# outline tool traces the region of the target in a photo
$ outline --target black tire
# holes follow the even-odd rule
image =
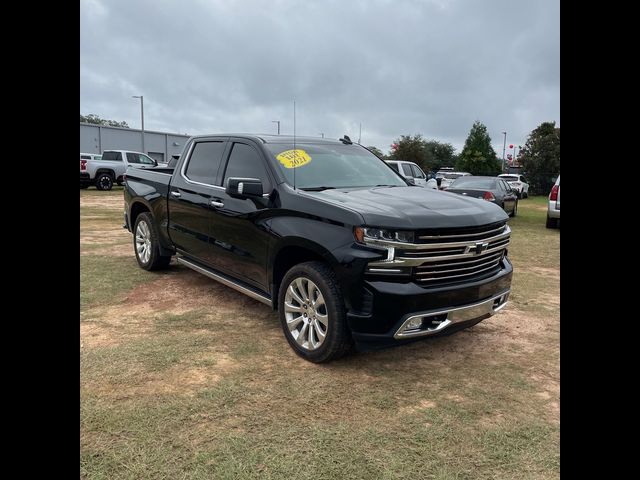
[[[160,251],[158,236],[153,219],[150,213],[145,212],[138,215],[133,232],[133,243],[136,259],[140,268],[150,271],[163,269],[167,267],[171,260],[171,256],[161,256]],[[137,247],[138,231],[144,229],[140,226],[141,222],[145,224],[149,235],[148,254],[148,258],[143,258]]]
[[[353,341],[347,323],[346,315],[343,298],[334,272],[325,264],[315,261],[298,264],[291,268],[285,275],[280,286],[278,298],[278,307],[280,320],[285,337],[294,351],[303,358],[314,363],[322,363],[337,359],[348,353],[353,345]],[[317,287],[324,298],[326,308],[327,320],[326,336],[320,346],[313,350],[302,347],[296,341],[288,327],[285,312],[285,297],[290,284],[298,278],[311,280]]]
[[[516,217],[517,213],[518,204],[518,200],[517,199],[514,205],[513,211],[508,215],[511,217]]]
[[[99,173],[96,179],[96,189],[103,191],[108,191],[112,189],[113,185],[113,179],[111,175],[107,173]]]
[[[552,218],[548,216],[547,217],[546,224],[546,228],[557,228],[557,220],[556,218]]]
[[[523,192],[523,195],[525,199],[529,197],[528,192]]]

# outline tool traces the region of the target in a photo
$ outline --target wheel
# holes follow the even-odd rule
[[[547,215],[546,226],[546,228],[557,228],[557,220],[556,218],[552,218]]]
[[[517,199],[514,205],[512,213],[508,216],[512,217],[516,217],[517,213],[518,204],[518,200]]]
[[[158,237],[154,227],[154,223],[150,213],[145,212],[138,215],[135,226],[133,239],[134,249],[137,261],[140,267],[146,270],[156,270],[165,268],[170,264],[171,256],[164,256],[160,255],[160,251]]]
[[[97,176],[96,181],[96,189],[103,191],[108,191],[112,189],[113,185],[113,180],[110,174],[106,173],[102,173]]]
[[[529,194],[528,196],[528,191],[524,191],[526,192],[523,192],[524,198],[528,198]]]
[[[279,293],[278,304],[279,314],[285,337],[295,352],[303,358],[315,363],[325,362],[339,358],[349,351],[353,343],[347,324],[343,299],[334,272],[325,264],[313,261],[299,264],[291,268],[284,276]]]

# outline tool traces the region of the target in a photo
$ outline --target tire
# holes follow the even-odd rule
[[[161,256],[160,251],[158,237],[151,213],[145,212],[138,215],[133,232],[133,243],[136,259],[140,268],[150,271],[163,269],[167,267],[171,260],[171,256]]]
[[[547,215],[546,226],[546,228],[557,228],[557,220],[556,218],[552,218]]]
[[[516,217],[517,213],[518,205],[518,200],[516,200],[512,213],[508,216],[512,217]]]
[[[102,173],[97,176],[96,181],[96,189],[103,191],[108,191],[112,189],[113,185],[113,179],[111,175],[107,173]]]
[[[523,194],[525,199],[529,197],[528,192],[529,191],[525,191]]]
[[[279,316],[285,337],[294,351],[303,358],[314,363],[323,363],[342,357],[351,349],[353,342],[347,323],[343,298],[334,272],[326,265],[320,262],[313,261],[299,264],[293,267],[285,274],[279,290],[278,301]],[[311,291],[311,302],[309,302],[309,291]],[[324,333],[324,338],[320,337]]]

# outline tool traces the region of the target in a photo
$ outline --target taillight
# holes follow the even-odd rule
[[[483,199],[489,201],[495,201],[495,197],[491,192],[487,191],[485,191],[483,195]]]
[[[549,199],[551,201],[557,201],[557,199],[559,187],[558,185],[554,185],[552,188]]]
[[[85,171],[86,169],[86,165],[87,161],[85,160],[80,160],[81,164],[80,166],[80,170]]]

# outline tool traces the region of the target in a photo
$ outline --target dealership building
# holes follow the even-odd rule
[[[190,135],[170,133],[135,129],[92,124],[80,122],[80,152],[101,154],[106,150],[129,150],[145,153],[159,162],[168,162],[173,155],[180,155]]]

